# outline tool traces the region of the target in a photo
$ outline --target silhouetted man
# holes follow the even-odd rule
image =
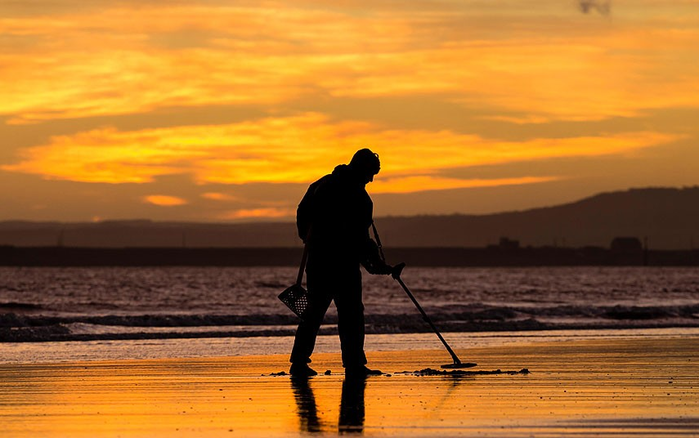
[[[297,210],[297,224],[299,235],[308,245],[307,284],[309,295],[309,311],[298,327],[292,352],[290,373],[295,376],[309,376],[318,374],[309,365],[320,325],[331,301],[335,300],[338,316],[338,328],[341,344],[343,365],[347,376],[363,376],[382,373],[368,368],[363,346],[365,335],[360,264],[373,274],[391,274],[391,267],[384,262],[380,256],[377,245],[369,236],[369,228],[372,224],[373,202],[364,188],[380,170],[379,156],[368,149],[361,149],[355,153],[348,165],[338,165],[333,172],[310,185]]]

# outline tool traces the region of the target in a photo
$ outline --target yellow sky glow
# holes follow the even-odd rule
[[[330,171],[336,164],[347,162],[355,150],[369,146],[386,158],[382,164],[381,181],[373,190],[379,193],[402,193],[416,191],[538,182],[551,179],[533,178],[474,181],[440,177],[440,171],[464,167],[541,159],[622,154],[676,140],[677,136],[652,132],[638,132],[596,137],[537,139],[520,142],[506,142],[446,131],[383,130],[379,125],[349,121],[335,122],[320,114],[309,113],[289,118],[270,118],[230,125],[194,126],[127,132],[105,129],[54,138],[48,145],[33,147],[23,151],[24,160],[14,165],[2,166],[3,170],[36,174],[45,178],[97,183],[146,183],[166,174],[189,174],[198,183],[244,184],[254,182],[279,183],[307,183]]]
[[[591,8],[585,13],[575,1],[543,0],[531,3],[496,0],[374,2],[351,0],[333,4],[311,0],[276,2],[197,0],[166,2],[146,0],[65,1],[38,0],[0,3],[0,176],[5,187],[21,184],[26,195],[17,198],[15,189],[0,190],[0,200],[19,210],[6,217],[68,217],[65,200],[70,197],[78,218],[145,217],[166,210],[161,219],[232,220],[287,216],[297,189],[347,162],[355,151],[366,146],[381,154],[383,170],[369,189],[372,195],[491,187],[532,186],[529,204],[518,203],[520,194],[508,198],[519,208],[562,201],[552,187],[545,196],[537,186],[571,188],[569,198],[633,186],[696,184],[696,172],[686,167],[699,156],[689,145],[699,139],[695,113],[699,108],[699,1],[638,0],[610,3],[610,11]],[[453,201],[416,207],[409,214],[462,211],[475,207],[475,199],[461,205]],[[499,205],[483,198],[482,209],[510,209],[507,195]],[[114,207],[105,201],[97,207],[94,199],[114,199]],[[152,205],[182,207],[153,210]]]
[[[492,187],[511,185],[531,184],[554,181],[560,178],[554,177],[533,177],[511,178],[481,179],[467,179],[445,178],[426,176],[414,176],[416,177],[396,178],[385,180],[378,178],[367,188],[372,193],[409,193],[432,190],[439,190],[463,188]]]

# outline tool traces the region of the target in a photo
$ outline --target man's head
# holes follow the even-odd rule
[[[349,163],[349,167],[361,175],[366,183],[373,181],[374,175],[378,174],[380,169],[380,163],[378,155],[369,149],[365,148],[356,152]]]

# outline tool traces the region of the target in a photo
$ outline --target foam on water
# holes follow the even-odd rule
[[[200,358],[267,355],[289,355],[294,338],[288,336],[265,337],[164,339],[63,342],[17,343],[0,343],[0,364],[130,360],[186,358]],[[444,333],[445,338],[458,353],[462,360],[469,360],[468,348],[493,347],[511,345],[523,345],[541,342],[602,339],[640,339],[676,337],[699,337],[699,328],[666,328],[661,329],[567,330],[558,330],[527,332]],[[369,355],[374,351],[394,351],[433,350],[429,357],[436,364],[447,363],[452,359],[433,333],[393,334],[367,335],[366,348]],[[340,353],[338,336],[320,335],[315,348],[316,353]]]

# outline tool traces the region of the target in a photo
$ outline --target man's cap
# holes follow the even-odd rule
[[[377,174],[380,169],[380,163],[378,154],[374,153],[369,148],[365,148],[357,151],[354,155],[349,163],[350,167],[364,171],[371,172],[371,174]]]

